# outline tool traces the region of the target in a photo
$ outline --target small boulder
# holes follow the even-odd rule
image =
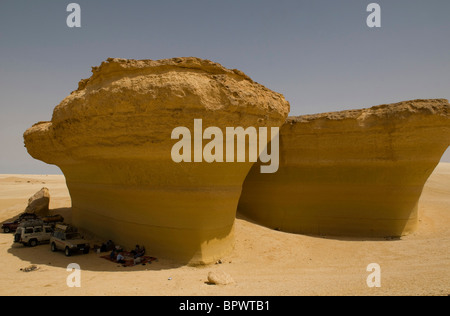
[[[228,274],[222,271],[217,271],[213,272],[209,272],[208,277],[208,282],[209,284],[220,285],[226,285],[234,283],[234,281],[232,277]]]
[[[48,189],[44,187],[39,191],[29,198],[28,203],[28,205],[25,211],[27,213],[32,213],[38,215],[42,215],[44,216],[49,214],[49,210],[50,196],[49,191]]]

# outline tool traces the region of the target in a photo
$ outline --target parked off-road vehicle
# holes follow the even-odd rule
[[[12,222],[7,222],[2,225],[1,229],[2,229],[4,233],[11,233],[16,231],[20,223],[20,221],[18,220],[16,220]]]
[[[20,224],[15,233],[14,238],[14,243],[21,243],[25,246],[35,247],[39,244],[44,243],[48,243],[54,230],[49,226],[44,224],[44,222],[39,220],[33,221],[25,221]]]
[[[19,226],[21,222],[25,221],[36,220],[40,218],[35,214],[29,213],[22,213],[19,217],[19,218],[11,222],[9,222],[3,223],[1,229],[2,229],[4,233],[12,233],[16,231]]]
[[[63,250],[66,256],[70,256],[76,252],[81,252],[85,254],[88,254],[90,250],[90,246],[88,242],[77,232],[76,228],[67,225],[57,224],[50,240],[51,250],[53,253],[59,250]]]

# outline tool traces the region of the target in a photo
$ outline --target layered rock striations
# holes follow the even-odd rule
[[[447,100],[415,100],[388,105],[383,105],[367,109],[289,118],[280,131],[280,168],[276,174],[260,174],[256,163],[246,179],[239,205],[239,212],[266,226],[284,231],[304,234],[369,237],[398,236],[407,234],[415,229],[418,221],[418,203],[425,183],[439,162],[441,157],[450,144],[450,106]]]
[[[289,112],[289,104],[282,95],[274,92],[253,81],[240,71],[227,69],[216,63],[196,58],[177,58],[157,61],[141,60],[109,59],[98,67],[94,67],[92,77],[81,81],[77,90],[67,97],[55,108],[51,122],[38,123],[24,133],[26,148],[31,156],[50,164],[58,165],[64,173],[72,199],[73,219],[76,225],[125,246],[143,245],[154,255],[194,263],[206,263],[214,261],[232,248],[234,219],[242,184],[253,163],[175,163],[171,157],[171,148],[177,142],[170,137],[175,127],[187,127],[192,131],[195,119],[202,119],[204,128],[212,126],[224,129],[229,126],[256,127],[282,126]]]

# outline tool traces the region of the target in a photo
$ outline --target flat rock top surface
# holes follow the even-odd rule
[[[417,114],[430,115],[435,114],[443,116],[450,117],[450,105],[448,100],[444,99],[419,99],[415,100],[405,101],[391,104],[385,104],[363,109],[349,110],[334,112],[289,117],[287,120],[288,123],[304,123],[324,119],[332,121],[337,121],[349,119],[364,120],[369,119],[367,118],[376,119],[391,118],[397,116],[401,116]]]
[[[446,295],[450,294],[450,185],[450,164],[440,164],[427,183],[420,204],[421,220],[419,228],[416,232],[399,240],[369,240],[316,238],[273,231],[239,218],[236,223],[236,247],[232,255],[221,259],[222,263],[204,268],[178,266],[172,262],[162,259],[150,265],[127,268],[119,267],[93,253],[68,259],[61,253],[51,253],[47,244],[30,249],[12,245],[12,234],[0,234],[0,295],[219,295]],[[26,207],[28,197],[41,188],[44,181],[53,196],[50,207],[70,219],[70,199],[62,176],[44,176],[0,175],[0,221],[6,220]],[[66,266],[74,260],[82,267],[82,288],[76,289],[66,287]],[[225,271],[233,277],[235,283],[222,287],[207,285],[207,276],[209,271]],[[377,263],[381,266],[382,287],[369,289],[365,283],[369,273],[365,270],[370,263]],[[24,273],[19,270],[32,264],[37,265],[40,271]]]
[[[114,58],[109,58],[97,67],[92,67],[92,76],[79,82],[78,89],[74,91],[55,108],[53,115],[52,122],[57,122],[76,117],[82,118],[87,115],[109,115],[112,111],[123,114],[129,112],[151,111],[153,112],[180,106],[180,109],[200,108],[210,111],[221,110],[238,111],[247,114],[253,114],[282,117],[286,117],[289,111],[289,104],[280,93],[275,92],[254,81],[240,70],[234,69],[228,69],[217,63],[207,60],[194,57],[183,57],[170,59],[154,60],[137,60]],[[111,110],[114,103],[115,110]]]

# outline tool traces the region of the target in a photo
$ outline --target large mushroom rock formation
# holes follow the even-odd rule
[[[35,158],[60,167],[65,176],[72,200],[73,222],[78,226],[124,246],[144,245],[150,254],[193,264],[213,262],[232,249],[234,219],[243,182],[253,163],[187,162],[175,163],[171,156],[172,147],[179,141],[171,139],[171,133],[177,127],[188,127],[193,135],[194,119],[202,119],[203,127],[217,127],[225,132],[226,127],[257,127],[282,126],[289,112],[289,104],[282,95],[274,92],[253,81],[240,71],[227,69],[216,63],[196,58],[176,58],[158,61],[141,60],[109,59],[93,69],[93,77],[79,82],[79,88],[66,98],[55,108],[51,122],[38,123],[24,133],[27,151]]]
[[[253,167],[244,183],[238,211],[249,218],[269,227],[288,232],[317,235],[370,237],[399,236],[407,234],[415,229],[418,222],[418,204],[424,185],[450,144],[450,106],[447,100],[416,100],[388,105],[383,105],[367,109],[288,118],[285,124],[280,130],[280,168],[276,174],[259,174],[257,163]]]

